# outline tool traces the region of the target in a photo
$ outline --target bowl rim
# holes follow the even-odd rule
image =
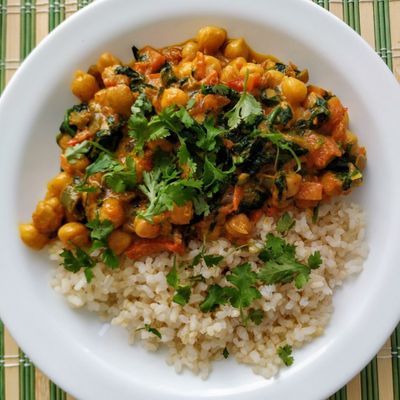
[[[301,369],[296,377],[292,377],[292,386],[300,398],[311,398],[316,389],[319,397],[326,397],[342,386],[364,366],[377,352],[384,343],[400,319],[400,293],[395,279],[390,280],[381,278],[383,282],[371,292],[377,298],[381,298],[367,311],[371,318],[380,320],[380,324],[375,326],[373,331],[368,332],[369,338],[368,344],[363,341],[354,344],[354,338],[347,338],[337,343],[336,352],[346,357],[335,379],[329,379],[325,376],[321,376],[321,382],[316,382],[312,391],[303,388],[308,378]],[[32,359],[51,379],[76,397],[99,398],[81,386],[82,382],[76,380],[77,373],[72,374],[67,370],[74,360],[80,359],[82,363],[79,371],[84,372],[96,363],[96,370],[86,377],[87,383],[98,384],[98,376],[108,372],[110,381],[117,382],[121,381],[115,371],[94,355],[88,355],[87,360],[83,360],[71,343],[64,345],[68,351],[64,352],[67,363],[57,363],[57,355],[43,349],[56,350],[59,343],[50,343],[39,335],[44,330],[38,326],[32,328],[36,337],[32,341],[31,333],[25,329],[25,318],[14,312],[12,300],[5,298],[11,293],[6,281],[0,282],[0,315],[13,336]],[[16,94],[19,90],[20,82],[42,55],[52,42],[61,41],[72,30],[79,27],[91,13],[104,14],[116,0],[99,0],[76,13],[50,33],[31,53],[8,84],[0,99],[0,126],[5,125],[5,117],[10,109],[15,106]],[[307,10],[313,18],[320,18],[351,45],[361,48],[361,58],[371,61],[371,68],[380,74],[380,79],[393,103],[391,111],[395,111],[394,103],[400,104],[400,92],[398,84],[391,72],[369,45],[341,20],[329,12],[308,0],[281,0],[283,4],[302,11]],[[153,5],[158,7],[158,11],[167,11],[166,8],[182,7],[188,12],[195,10],[203,10],[208,6],[221,8],[221,4],[228,4],[230,0],[220,0],[219,5],[213,4],[213,0],[203,0],[202,4],[195,7],[193,1],[183,0],[172,0],[167,3],[160,0],[148,0],[146,7]],[[136,394],[138,398],[161,398],[167,395],[156,387],[150,388],[137,387]],[[365,320],[358,326],[353,325],[355,335],[364,333],[371,328]],[[264,388],[254,388],[253,392],[248,392],[248,398],[262,398],[265,394]],[[394,245],[388,250],[387,260],[396,261]],[[230,399],[241,399],[244,393],[231,393],[225,396]],[[330,355],[327,365],[335,359],[338,364],[341,358]],[[395,221],[400,221],[400,215],[397,210],[392,216]],[[278,395],[277,399],[290,394],[284,389]],[[5,238],[4,229],[5,223],[0,230],[0,238]],[[394,237],[399,237],[400,223],[397,230],[393,231]],[[1,201],[12,201],[12,196],[7,196]],[[237,4],[246,5],[245,0],[237,0]],[[174,392],[174,396],[182,399],[186,397]],[[307,373],[316,372],[315,368],[310,367]],[[388,305],[399,304],[389,311]],[[254,4],[262,5],[261,1],[253,0]],[[23,304],[19,302],[17,308],[21,311]],[[351,349],[352,361],[347,355]],[[7,217],[2,210],[0,216]],[[0,149],[1,154],[5,153],[5,149]],[[399,194],[399,188],[393,192]],[[382,307],[386,312],[382,314]],[[279,0],[274,0],[276,5]],[[117,0],[121,3],[125,0]]]

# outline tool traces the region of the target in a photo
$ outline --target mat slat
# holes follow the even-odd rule
[[[28,0],[0,0],[0,92],[18,66],[20,61],[53,29],[66,18],[92,1],[88,0],[37,0],[37,2]],[[317,4],[327,9],[350,25],[355,31],[359,32],[393,70],[397,78],[400,79],[400,0],[312,0]],[[0,400],[4,399],[4,392],[7,400],[74,400],[49,380],[47,377],[34,367],[5,330],[0,321]],[[399,357],[400,335],[399,326],[381,351],[360,374],[355,377],[343,388],[329,399],[336,400],[400,400],[399,386],[400,382],[400,361]],[[7,368],[4,367],[3,355],[14,355],[14,358],[6,358]]]

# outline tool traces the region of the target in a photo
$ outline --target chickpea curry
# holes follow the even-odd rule
[[[318,210],[319,204],[339,195],[347,193],[362,182],[366,153],[348,127],[348,112],[336,96],[322,88],[308,84],[308,70],[299,70],[293,63],[285,64],[271,56],[263,56],[252,51],[243,39],[227,39],[227,32],[221,28],[208,26],[199,30],[197,37],[182,44],[158,49],[148,46],[139,49],[132,47],[133,59],[125,64],[110,53],[104,53],[87,72],[77,71],[71,85],[72,92],[81,102],[67,110],[56,140],[61,150],[60,163],[61,172],[48,183],[46,198],[37,204],[30,223],[20,225],[21,239],[30,247],[39,249],[57,237],[64,245],[64,266],[73,272],[81,264],[89,265],[99,259],[112,268],[118,267],[121,255],[136,259],[163,251],[183,254],[188,240],[194,237],[210,240],[223,236],[238,244],[249,242],[255,224],[263,214],[277,216],[294,207]]]

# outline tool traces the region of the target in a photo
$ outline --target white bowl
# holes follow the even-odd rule
[[[398,288],[398,245],[400,221],[399,114],[400,90],[390,71],[368,45],[340,20],[307,0],[201,0],[147,0],[143,2],[128,0],[104,0],[96,2],[70,18],[46,38],[22,65],[1,98],[0,111],[2,193],[0,197],[1,245],[0,290],[0,315],[16,340],[39,367],[69,393],[81,399],[177,399],[182,398],[267,399],[324,399],[349,380],[375,355],[400,318],[400,292]],[[58,169],[58,153],[55,138],[64,110],[76,101],[69,92],[71,73],[78,68],[86,69],[102,51],[109,50],[126,60],[130,57],[130,46],[150,44],[158,46],[179,42],[195,35],[198,28],[207,24],[224,26],[232,37],[244,36],[257,51],[274,54],[284,61],[292,60],[301,67],[309,67],[312,82],[333,90],[350,110],[351,126],[368,150],[369,161],[365,186],[357,190],[357,199],[367,211],[370,254],[363,273],[345,284],[334,296],[335,313],[325,335],[295,354],[295,365],[281,372],[278,378],[267,380],[252,374],[250,368],[238,365],[232,360],[217,363],[209,379],[204,381],[190,373],[178,375],[165,364],[163,353],[149,354],[139,346],[129,347],[125,331],[112,328],[102,335],[106,331],[95,315],[71,310],[63,298],[52,291],[49,283],[54,267],[45,252],[37,253],[25,248],[18,238],[17,223],[28,220],[35,203],[44,195],[44,184]]]

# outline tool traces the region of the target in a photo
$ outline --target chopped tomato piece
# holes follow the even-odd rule
[[[179,242],[166,238],[157,238],[155,239],[140,239],[133,243],[125,252],[126,256],[132,259],[136,260],[146,256],[154,255],[155,253],[159,253],[165,251],[176,253],[181,255],[185,252],[185,247],[183,243]]]
[[[244,88],[244,82],[243,78],[237,78],[237,79],[227,82],[227,86],[228,86],[233,89],[237,91],[242,92]]]

